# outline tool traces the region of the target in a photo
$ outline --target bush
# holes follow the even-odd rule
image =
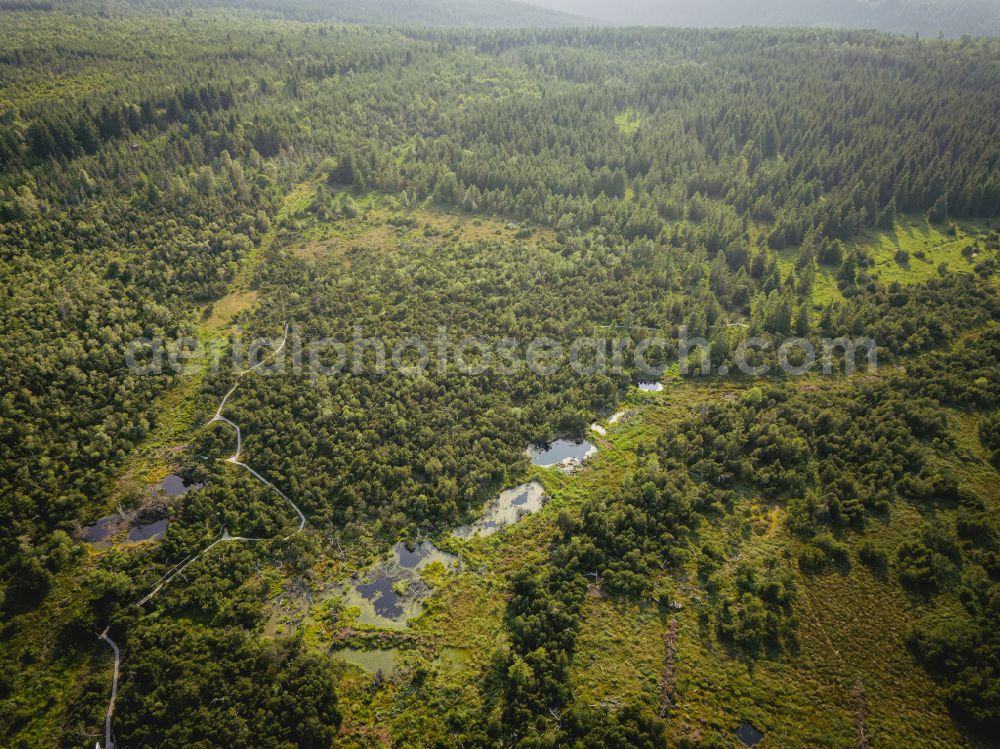
[[[1000,414],[994,414],[981,419],[978,428],[978,434],[980,441],[983,446],[989,453],[991,463],[1000,470]]]
[[[798,566],[803,572],[810,573],[817,573],[825,570],[828,566],[830,561],[825,552],[821,549],[812,545],[807,545],[802,548],[798,555]]]
[[[822,550],[835,564],[845,564],[849,562],[849,547],[845,544],[836,540],[828,533],[818,535],[813,541],[813,544]]]
[[[888,563],[888,557],[886,552],[882,549],[876,546],[873,542],[866,540],[860,546],[857,551],[857,555],[860,561],[868,567],[872,569],[885,569]]]
[[[952,562],[957,552],[955,545],[957,541],[945,535],[927,538],[934,532],[926,528],[921,537],[913,538],[901,543],[896,552],[896,561],[899,578],[903,586],[915,591],[926,592],[935,592],[941,588],[945,577],[953,567]]]
[[[917,657],[926,668],[946,681],[945,697],[952,709],[963,719],[974,725],[985,735],[995,735],[1000,728],[1000,703],[996,698],[996,688],[1000,659],[1000,640],[993,610],[982,616],[963,617],[926,626],[917,625],[910,633],[909,643]],[[1000,599],[995,589],[990,597],[994,602]]]

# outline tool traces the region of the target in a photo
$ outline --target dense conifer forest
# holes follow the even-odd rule
[[[766,747],[991,746],[1000,727],[1000,385],[1000,42],[975,36],[953,41],[855,31],[588,28],[517,4],[371,3],[350,13],[325,4],[118,2],[0,2],[0,746],[73,749],[105,744],[105,719],[118,747],[737,747],[751,729]],[[491,535],[463,535],[505,488],[537,483],[545,503]],[[787,347],[865,338],[877,347],[877,368],[864,355],[786,362]],[[543,466],[526,448],[588,438],[597,451],[581,464]],[[572,342],[606,342],[621,366],[568,366]],[[553,368],[505,366],[528,351],[540,339],[564,346]],[[310,368],[314,340],[349,344],[337,371]],[[443,335],[473,351],[463,367],[441,360],[432,341]],[[684,367],[677,330],[711,348]],[[418,613],[389,623],[378,607],[391,600]],[[393,563],[392,589],[357,599]],[[432,543],[439,558],[408,568],[401,561]],[[255,339],[270,359],[248,367],[246,345]],[[751,342],[756,376],[736,366]],[[414,339],[431,343],[424,363]]]

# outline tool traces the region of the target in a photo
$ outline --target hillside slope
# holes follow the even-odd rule
[[[198,10],[225,10],[299,21],[334,21],[349,24],[378,25],[413,25],[447,27],[551,27],[572,25],[583,20],[558,11],[510,0],[367,0],[359,3],[348,0],[245,0],[111,0],[97,3],[92,0],[71,0],[59,6],[86,12],[98,10],[104,15],[130,14],[136,12],[192,12]],[[24,6],[23,2],[0,2],[0,6]],[[56,7],[52,3],[29,3],[32,8],[51,6]]]
[[[764,26],[791,27],[831,27],[876,29],[889,32],[957,37],[965,34],[995,36],[1000,35],[1000,5],[989,0],[843,0],[666,0],[627,0],[613,5],[596,0],[531,0],[537,5],[556,10],[576,13],[606,22],[621,24],[709,27]]]

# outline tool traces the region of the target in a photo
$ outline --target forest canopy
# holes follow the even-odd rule
[[[113,728],[120,746],[368,746],[732,746],[735,726],[752,719],[791,746],[844,746],[870,725],[885,745],[919,736],[952,747],[991,736],[997,726],[998,518],[1000,310],[1000,43],[987,38],[943,39],[833,30],[596,28],[511,4],[471,3],[99,3],[0,2],[0,446],[0,730],[13,747],[91,747],[103,734],[114,655],[122,668]],[[237,346],[147,375],[125,366],[134,340],[211,345],[266,339],[275,358],[289,337],[349,341],[358,329],[391,345],[440,332],[494,347],[506,341],[614,339],[629,356],[652,334],[680,328],[711,345],[707,368],[682,372],[676,347],[658,351],[664,372],[655,385],[633,363],[592,372],[398,367],[309,377],[234,368]],[[451,555],[382,587],[379,605],[427,592],[426,608],[406,626],[380,627],[349,593],[375,568],[432,540]],[[877,368],[811,362],[796,378],[778,368],[781,344],[867,338],[878,346]],[[545,506],[486,539],[460,537],[505,488],[537,483]],[[588,438],[597,451],[584,465],[532,463],[527,448]],[[736,355],[749,340],[767,340],[754,359],[769,375],[741,376]],[[858,630],[847,639],[816,601]]]

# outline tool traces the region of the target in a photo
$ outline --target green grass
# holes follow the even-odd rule
[[[975,243],[976,236],[991,225],[984,221],[967,221],[955,222],[955,234],[949,234],[947,226],[930,224],[922,217],[906,216],[898,220],[892,232],[868,232],[850,246],[864,248],[870,252],[875,262],[874,273],[883,282],[888,284],[895,282],[906,285],[937,278],[939,265],[945,264],[949,272],[971,273],[977,260],[966,259],[962,254],[962,249]],[[896,255],[900,250],[910,255],[907,261],[896,261]]]
[[[442,237],[467,242],[501,239],[534,245],[554,239],[554,231],[544,227],[530,227],[531,235],[525,239],[515,239],[521,228],[521,223],[501,216],[474,214],[426,202],[415,206],[402,206],[398,198],[372,191],[351,194],[359,214],[353,219],[341,218],[331,221],[320,221],[308,210],[311,199],[298,204],[298,210],[287,215],[289,219],[280,236],[281,243],[295,256],[308,260],[343,259],[350,250],[357,248],[373,249],[386,252],[398,250],[403,245],[430,249],[441,242]]]
[[[737,723],[748,719],[765,732],[768,746],[851,747],[855,725],[850,691],[859,677],[865,685],[869,704],[868,726],[872,735],[891,745],[964,746],[964,741],[945,709],[940,692],[908,652],[904,640],[909,621],[908,604],[895,581],[881,581],[856,562],[848,571],[808,577],[796,571],[799,596],[794,609],[800,621],[797,631],[797,647],[785,653],[764,658],[751,657],[718,641],[713,627],[699,620],[697,613],[706,607],[707,593],[699,589],[693,568],[688,570],[686,609],[677,615],[680,622],[677,663],[677,707],[671,729],[675,739],[706,727],[729,739]],[[783,526],[783,512],[746,497],[730,513],[701,529],[702,538],[725,543],[731,558],[756,559],[773,553],[790,569],[796,570],[794,555],[798,543]],[[882,530],[876,529],[867,536],[885,543],[918,519],[905,509]]]
[[[582,613],[583,623],[577,637],[576,650],[570,678],[576,700],[586,705],[603,705],[613,710],[642,698],[656,705],[659,692],[658,684],[662,670],[666,623],[658,607],[608,598],[592,587],[588,594]]]
[[[620,113],[615,116],[615,123],[624,135],[632,135],[639,129],[643,121],[641,114],[636,110],[630,108]]]
[[[586,600],[571,673],[573,691],[580,704],[616,707],[638,698],[657,706],[666,626],[671,617],[679,620],[675,704],[668,723],[671,739],[716,735],[730,746],[737,746],[734,729],[747,719],[766,732],[763,747],[853,747],[855,726],[852,690],[857,678],[866,686],[867,726],[875,746],[969,747],[945,706],[940,690],[915,661],[904,642],[909,625],[921,614],[922,604],[907,597],[894,579],[883,579],[852,558],[851,568],[810,577],[798,571],[794,558],[800,542],[786,530],[782,505],[764,503],[751,494],[741,498],[729,512],[706,520],[691,543],[692,561],[684,568],[656,581],[663,605],[617,600],[592,589]],[[552,499],[541,512],[490,538],[449,545],[461,554],[465,567],[430,599],[427,612],[410,627],[434,645],[429,652],[411,651],[404,672],[373,696],[364,682],[344,682],[343,697],[350,705],[350,734],[362,747],[383,729],[398,743],[447,734],[441,722],[442,707],[465,704],[476,710],[482,695],[473,686],[490,672],[493,652],[504,647],[503,621],[510,575],[523,567],[544,563],[560,509],[576,512],[593,493],[617,485],[636,461],[636,448],[650,444],[674,420],[696,418],[700,403],[729,397],[744,386],[731,383],[684,381],[658,394],[630,400],[631,415],[596,439],[602,450],[574,477],[541,468],[533,471]],[[797,643],[791,650],[764,658],[750,657],[717,640],[714,627],[699,615],[712,606],[695,573],[696,549],[706,541],[715,541],[732,557],[753,560],[774,554],[797,575]],[[890,550],[925,518],[920,509],[900,500],[886,518],[872,520],[865,535],[848,538],[853,551],[865,539]],[[468,655],[468,666],[456,675],[431,668],[427,681],[415,687],[413,676],[444,646],[462,647]],[[972,454],[970,467],[983,470],[976,483],[990,480],[973,439],[973,416],[953,414],[954,431]],[[851,386],[853,379],[844,377],[829,387]],[[676,611],[664,604],[678,600],[684,607]],[[950,609],[947,596],[936,604]]]
[[[948,225],[930,225],[923,216],[901,216],[892,232],[868,230],[846,245],[846,250],[862,249],[868,252],[874,260],[874,267],[868,271],[882,283],[908,285],[926,281],[939,277],[938,267],[943,263],[951,273],[970,273],[982,257],[967,258],[962,255],[963,248],[974,244],[978,235],[995,227],[997,222],[977,221],[954,221],[955,233],[949,234]],[[812,299],[814,305],[820,307],[845,299],[837,285],[837,273],[840,268],[817,263]],[[790,247],[774,253],[783,278],[787,277],[794,269],[800,247]],[[907,252],[909,259],[902,261],[895,259],[899,251]]]
[[[656,580],[662,601],[680,601],[682,610],[608,598],[594,588],[587,597],[570,679],[579,703],[615,707],[638,698],[657,705],[667,620],[679,620],[675,705],[669,723],[672,740],[716,734],[735,747],[734,728],[747,719],[766,732],[764,746],[842,747],[852,745],[855,727],[851,691],[858,677],[866,685],[869,730],[877,744],[967,746],[945,707],[940,691],[906,649],[905,633],[919,611],[892,580],[880,580],[855,560],[849,570],[811,577],[798,572],[795,557],[799,542],[784,527],[784,509],[748,494],[724,515],[706,521],[691,544],[692,560],[686,568]],[[400,648],[400,671],[378,690],[360,670],[344,665],[338,692],[345,715],[343,746],[419,745],[450,736],[444,718],[450,708],[479,712],[496,653],[506,647],[505,617],[510,577],[520,569],[546,563],[560,509],[575,513],[595,493],[617,486],[636,462],[639,449],[652,446],[669,423],[696,418],[701,403],[733,397],[752,383],[670,377],[662,394],[629,392],[621,406],[632,413],[621,423],[607,426],[608,436],[591,435],[600,451],[577,476],[537,468],[521,478],[541,480],[550,499],[541,512],[492,537],[464,542],[448,538],[435,539],[439,546],[460,555],[464,568],[451,574],[427,601],[425,613],[401,633],[365,634],[366,640]],[[712,606],[695,573],[696,550],[706,539],[748,560],[774,554],[796,574],[800,596],[794,608],[799,619],[797,648],[770,658],[751,658],[720,642],[702,615]],[[395,199],[370,193],[355,196],[358,218],[320,223],[307,211],[314,187],[301,188],[275,225],[274,246],[307,259],[341,259],[357,247],[394,252],[402,244],[433,243],[440,234],[471,240],[511,234],[503,220],[423,207],[402,210]],[[857,242],[872,252],[880,278],[911,283],[933,276],[942,260],[957,270],[972,270],[960,251],[980,226],[964,223],[955,238],[915,220],[901,222],[894,233],[868,234]],[[924,518],[917,509],[900,501],[886,520],[873,522],[865,537],[890,550]],[[376,554],[375,539],[366,539],[345,559],[327,555],[315,569],[317,580],[341,580]],[[310,647],[326,651],[335,638],[313,611],[299,627]],[[833,269],[819,269],[814,300],[840,298]],[[968,451],[973,451],[974,417],[957,413],[952,417]],[[461,648],[466,662],[460,670],[442,667],[439,658],[446,648]],[[852,386],[854,377],[814,383],[824,388]],[[908,268],[893,260],[900,246],[912,254]],[[778,253],[786,275],[797,250]],[[394,225],[398,216],[413,216],[413,227]],[[989,474],[975,477],[978,486],[988,487]],[[927,261],[912,257],[923,246]],[[530,242],[547,236],[537,230]]]
[[[586,601],[570,679],[580,704],[616,707],[638,698],[657,705],[667,620],[679,620],[675,705],[668,725],[672,740],[716,734],[735,747],[734,728],[749,719],[767,735],[761,747],[840,747],[853,745],[854,723],[851,690],[858,677],[865,683],[873,745],[968,747],[946,709],[940,691],[906,649],[905,636],[920,607],[906,598],[894,580],[881,580],[855,561],[848,571],[808,577],[798,572],[794,557],[799,543],[784,527],[784,509],[748,494],[723,515],[705,521],[691,545],[691,564],[656,581],[662,601],[680,601],[684,608],[616,600],[592,589]],[[492,537],[464,542],[448,538],[435,539],[440,547],[460,555],[464,568],[451,574],[427,601],[425,613],[401,633],[363,633],[369,640],[401,648],[400,671],[379,689],[371,689],[371,678],[352,666],[342,665],[338,691],[345,717],[341,746],[425,745],[450,736],[444,717],[453,708],[475,713],[485,709],[481,687],[495,666],[494,656],[506,646],[504,620],[511,576],[520,569],[546,563],[560,509],[575,513],[594,494],[616,486],[670,423],[696,418],[702,403],[733,397],[752,383],[669,376],[662,394],[629,392],[621,407],[632,412],[623,422],[607,426],[608,436],[591,435],[601,451],[575,476],[536,467],[521,479],[539,479],[551,500],[540,512]],[[468,240],[513,235],[502,218],[476,216],[424,206],[402,211],[395,199],[371,193],[355,196],[359,211],[357,219],[318,223],[307,210],[316,186],[305,182],[290,194],[264,242],[246,263],[230,294],[215,304],[199,334],[214,334],[255,303],[247,283],[254,268],[272,249],[310,259],[341,258],[357,246],[392,251],[402,243],[434,242],[438,232]],[[794,609],[800,620],[797,648],[769,659],[748,657],[721,643],[701,615],[712,606],[695,573],[695,551],[704,541],[715,541],[730,554],[752,559],[774,554],[796,573],[800,595]],[[915,219],[900,222],[893,234],[868,234],[857,242],[872,252],[880,279],[910,284],[936,275],[938,262],[946,262],[956,271],[972,269],[960,252],[980,225],[964,223],[954,238]],[[169,448],[181,441],[193,423],[200,379],[191,376],[166,395],[168,420],[137,455],[135,465],[146,478],[169,467]],[[989,496],[996,473],[983,465],[972,415],[951,413],[954,435],[970,458],[953,466]],[[872,522],[864,537],[890,550],[924,518],[917,508],[899,501],[887,519]],[[347,559],[328,551],[314,570],[316,580],[341,580],[378,554],[376,541],[368,537],[349,547]],[[313,607],[299,628],[308,646],[328,650],[336,636]],[[833,270],[820,268],[813,301],[839,299]],[[446,648],[462,648],[463,668],[446,668],[439,659]],[[778,254],[784,275],[794,263],[797,249]],[[911,253],[909,266],[901,266],[893,258],[900,247]],[[395,226],[392,218],[412,214],[415,227]],[[851,386],[853,378],[840,378],[821,387]],[[550,234],[536,229],[529,242],[543,241]],[[56,711],[68,702],[65,694],[54,702]],[[927,261],[914,259],[918,249],[926,253]],[[631,128],[639,121],[621,115]]]
[[[12,721],[18,726],[9,746],[58,746],[60,733],[69,705],[77,700],[87,681],[87,676],[96,673],[105,674],[110,686],[113,661],[111,650],[94,634],[91,641],[89,633],[81,629],[80,622],[86,621],[86,600],[80,585],[81,569],[73,569],[61,573],[54,578],[50,594],[41,606],[17,617],[16,624],[7,629],[3,645],[9,663],[17,662],[26,688],[18,691],[16,709],[20,720]],[[92,726],[102,726],[104,705],[93,713]],[[66,638],[84,637],[83,645],[71,648],[65,646]]]
[[[201,318],[195,327],[195,335],[205,349],[206,356],[188,361],[188,369],[160,397],[156,410],[158,421],[156,427],[136,449],[130,458],[108,505],[114,507],[129,487],[158,482],[176,468],[176,458],[195,423],[201,402],[198,396],[211,362],[209,351],[212,344],[228,335],[230,327],[239,316],[252,310],[258,299],[258,293],[249,288],[258,265],[275,244],[281,223],[287,216],[301,211],[309,204],[315,189],[314,183],[305,182],[293,188],[286,196],[274,222],[257,247],[253,248],[244,260],[226,295],[201,310]]]

